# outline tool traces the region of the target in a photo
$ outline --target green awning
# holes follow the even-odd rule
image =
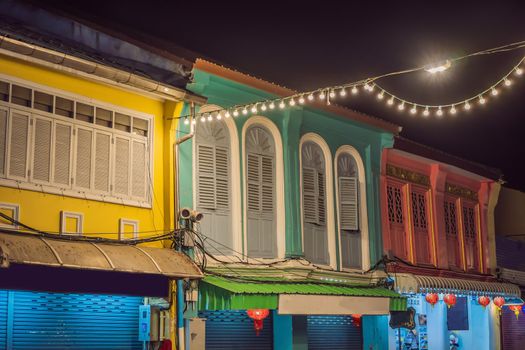
[[[347,286],[319,281],[298,281],[283,279],[263,279],[259,282],[253,279],[245,280],[207,275],[201,282],[199,288],[199,310],[234,310],[258,308],[278,309],[279,295],[295,294],[300,295],[317,295],[363,297],[390,298],[390,311],[401,311],[406,310],[406,298],[391,290],[379,287],[364,285],[351,285]]]

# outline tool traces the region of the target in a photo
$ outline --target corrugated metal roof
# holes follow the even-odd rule
[[[360,285],[351,285],[345,286],[338,284],[320,282],[304,281],[294,281],[282,279],[262,280],[259,282],[255,280],[237,280],[214,276],[206,276],[203,280],[203,282],[216,286],[233,293],[256,294],[304,294],[327,295],[356,296],[395,297],[401,297],[398,293],[388,289],[374,286]]]

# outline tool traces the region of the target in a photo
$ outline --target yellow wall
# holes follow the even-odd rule
[[[137,93],[70,75],[0,55],[0,73],[100,101],[154,116],[153,141],[153,190],[152,209],[148,209],[75,198],[17,189],[0,187],[0,202],[20,204],[20,221],[41,230],[58,232],[60,223],[60,210],[84,213],[83,231],[85,235],[104,233],[115,233],[104,237],[116,238],[119,227],[119,218],[138,220],[140,236],[152,235],[158,230],[168,230],[173,228],[173,165],[172,147],[176,122],[167,118],[180,115],[184,103],[165,102]]]

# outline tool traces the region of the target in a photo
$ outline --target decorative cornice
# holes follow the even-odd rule
[[[425,186],[430,186],[430,179],[428,176],[415,172],[388,164],[387,163],[386,170],[387,176],[391,176],[396,178]]]
[[[447,193],[468,199],[477,202],[478,200],[478,194],[477,192],[470,189],[453,184],[449,183],[445,183],[445,189]]]

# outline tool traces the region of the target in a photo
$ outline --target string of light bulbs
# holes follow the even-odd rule
[[[369,93],[377,92],[376,97],[377,102],[386,102],[387,107],[396,105],[399,111],[408,111],[412,116],[420,113],[424,118],[432,114],[438,117],[443,117],[447,113],[454,116],[461,108],[468,112],[476,102],[482,105],[486,104],[489,96],[496,97],[502,91],[511,87],[514,83],[513,78],[522,76],[524,72],[523,64],[525,57],[520,60],[509,72],[487,88],[467,98],[444,104],[421,104],[398,96],[388,91],[376,82],[383,78],[425,70],[431,74],[439,73],[448,69],[453,63],[473,56],[486,55],[515,50],[525,47],[525,40],[493,48],[484,50],[447,60],[439,65],[418,67],[384,74],[336,86],[325,87],[310,91],[298,93],[284,97],[238,105],[215,111],[199,113],[195,114],[193,122],[207,122],[224,118],[253,115],[259,112],[278,110],[309,104],[323,102],[330,105],[334,99],[357,95],[363,90]],[[184,119],[184,124],[189,124],[191,115],[177,117]]]

